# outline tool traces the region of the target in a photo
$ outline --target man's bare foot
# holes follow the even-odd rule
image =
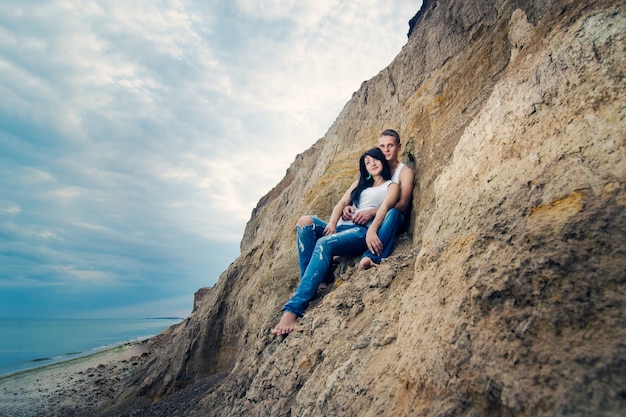
[[[359,263],[358,268],[360,270],[366,270],[372,267],[378,266],[380,264],[376,264],[371,258],[367,257],[363,257]]]
[[[274,335],[285,335],[291,333],[295,329],[296,319],[297,319],[296,315],[290,312],[285,311],[282,316],[281,319],[277,325],[271,332]]]

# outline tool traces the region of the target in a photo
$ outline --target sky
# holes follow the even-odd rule
[[[408,22],[420,8],[420,0],[319,0],[312,2],[289,0],[5,0],[0,3],[0,317],[100,318],[186,316],[191,312],[195,290],[213,285],[238,255],[244,228],[259,199],[281,180],[295,157],[324,135],[358,87],[386,67],[407,42]]]

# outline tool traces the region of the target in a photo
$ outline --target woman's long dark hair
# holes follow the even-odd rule
[[[365,157],[368,156],[372,157],[382,162],[382,170],[381,175],[385,180],[389,180],[392,176],[390,167],[382,151],[378,148],[373,148],[366,151],[360,158],[359,163],[360,175],[357,187],[351,193],[352,204],[358,205],[359,199],[362,191],[369,187],[373,186],[374,182],[374,178],[370,176],[365,166]]]

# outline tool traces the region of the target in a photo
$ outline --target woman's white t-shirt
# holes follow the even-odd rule
[[[355,209],[353,215],[362,210],[367,210],[375,208],[379,208],[382,204],[387,194],[387,188],[393,181],[388,179],[386,182],[378,186],[373,187],[369,187],[363,190],[359,198],[359,203],[354,205]],[[340,218],[338,225],[353,225],[354,223],[350,220],[344,220]],[[373,218],[365,225],[369,227],[373,220]]]

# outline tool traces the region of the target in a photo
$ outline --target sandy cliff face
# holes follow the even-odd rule
[[[623,1],[448,1],[427,1],[413,20],[410,39],[395,60],[356,92],[322,140],[296,158],[283,179],[255,208],[241,243],[241,255],[223,274],[215,287],[198,292],[191,317],[154,340],[153,361],[139,373],[116,405],[158,400],[182,388],[204,387],[174,408],[184,415],[275,416],[434,415],[618,415],[626,405],[626,48],[626,7]],[[404,141],[403,159],[417,169],[411,229],[399,239],[392,256],[377,269],[355,272],[353,259],[341,259],[335,270],[335,287],[311,306],[292,335],[276,339],[268,333],[298,282],[294,224],[300,215],[310,213],[325,217],[357,172],[355,161],[364,149],[373,146],[383,128],[397,128]]]

